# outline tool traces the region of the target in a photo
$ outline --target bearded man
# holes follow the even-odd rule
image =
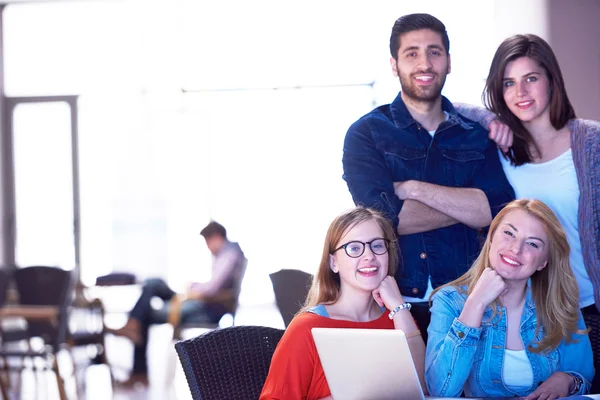
[[[434,288],[458,278],[470,267],[480,250],[479,232],[486,228],[503,205],[514,199],[514,192],[503,173],[496,144],[489,139],[487,131],[479,124],[457,113],[451,102],[440,94],[451,68],[448,35],[443,22],[428,14],[409,14],[396,19],[390,38],[391,65],[394,76],[399,78],[401,91],[393,102],[376,108],[351,125],[345,137],[343,153],[343,177],[356,204],[378,209],[392,222],[397,231],[401,260],[395,277],[405,301],[412,303],[412,312],[426,341],[426,330],[429,324],[429,296]]]

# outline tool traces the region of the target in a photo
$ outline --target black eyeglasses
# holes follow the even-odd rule
[[[341,249],[344,249],[347,255],[352,258],[357,258],[363,255],[367,244],[368,245],[372,253],[378,255],[382,255],[388,252],[389,245],[390,241],[386,239],[381,238],[377,238],[369,242],[353,241],[346,243],[334,250],[333,250],[331,254],[336,252]]]

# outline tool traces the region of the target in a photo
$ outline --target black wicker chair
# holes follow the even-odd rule
[[[600,393],[600,315],[585,315],[584,318],[587,327],[590,328],[589,337],[593,353],[594,360],[594,364],[596,371],[596,373],[592,382],[591,393]]]
[[[66,396],[63,379],[59,370],[59,365],[57,361],[57,353],[66,343],[66,337],[68,329],[68,306],[71,300],[71,272],[56,267],[44,266],[33,266],[14,270],[14,278],[19,297],[19,304],[29,306],[56,306],[58,310],[58,316],[56,321],[42,320],[27,320],[27,327],[23,332],[17,331],[10,335],[2,334],[5,341],[9,335],[11,340],[29,339],[35,337],[43,338],[44,347],[39,349],[13,350],[1,350],[0,355],[4,360],[11,359],[31,359],[35,358],[45,360],[43,368],[52,370],[55,374],[58,386],[60,400],[66,400]],[[8,372],[12,366],[5,361],[3,367]],[[23,367],[21,366],[16,368],[19,372]],[[7,376],[7,382],[11,378]]]
[[[219,400],[223,399],[236,400],[253,400],[258,399],[268,373],[272,356],[277,345],[285,330],[268,327],[258,326],[234,326],[209,332],[194,338],[178,342],[174,344],[183,367],[192,396],[194,400]]]

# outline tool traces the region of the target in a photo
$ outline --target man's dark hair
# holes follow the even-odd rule
[[[390,38],[390,51],[393,58],[397,60],[398,52],[400,45],[400,36],[406,33],[418,30],[427,29],[431,30],[440,34],[442,39],[443,44],[447,53],[449,53],[449,38],[444,24],[439,19],[429,14],[420,13],[416,14],[411,14],[402,16],[395,21]]]
[[[201,230],[200,235],[201,235],[206,239],[210,237],[216,236],[220,236],[224,238],[226,238],[226,229],[220,224],[214,221],[211,221],[208,225]]]

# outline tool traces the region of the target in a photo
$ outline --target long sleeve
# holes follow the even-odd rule
[[[560,370],[568,373],[577,375],[582,378],[585,383],[577,394],[584,394],[588,393],[594,375],[593,354],[588,334],[573,336],[574,341],[569,343],[563,342],[559,348]],[[578,329],[582,330],[586,329],[585,323],[580,312],[579,314]]]
[[[506,204],[515,199],[515,192],[507,179],[499,159],[498,151],[496,145],[490,141],[485,153],[485,164],[477,170],[473,177],[472,182],[473,186],[482,190],[487,198],[493,219],[497,214]]]
[[[349,128],[345,139],[342,163],[344,172],[343,177],[347,184],[355,204],[374,208],[384,213],[397,230],[398,222],[398,216],[404,202],[397,197],[394,192],[392,174],[385,161],[383,154],[377,148],[368,123],[365,119],[360,119]]]
[[[454,107],[455,107],[457,112],[462,115],[469,119],[479,123],[481,125],[487,130],[491,122],[496,119],[496,115],[490,111],[485,108],[464,103],[453,103]]]
[[[225,249],[222,254],[215,258],[212,270],[212,275],[211,280],[207,282],[203,288],[203,294],[206,296],[211,296],[217,294],[223,287],[226,281],[233,275],[234,269],[239,263],[240,258],[243,257],[235,247],[230,247]]]
[[[486,163],[484,167],[479,169],[473,180],[475,187],[480,188],[487,196],[493,219],[505,204],[511,201],[515,198],[515,194],[504,173],[500,162],[497,148],[494,143],[490,143],[486,151]],[[477,122],[487,130],[491,122],[496,119],[496,115],[485,108],[462,103],[453,103],[458,113],[473,121]]]
[[[425,371],[426,382],[430,395],[436,396],[459,397],[471,372],[468,366],[472,366],[482,332],[481,328],[471,328],[461,323],[458,319],[462,307],[457,307],[455,296],[448,296],[446,292],[442,290],[434,296],[431,311],[431,320],[428,330],[428,340],[426,352]]]

